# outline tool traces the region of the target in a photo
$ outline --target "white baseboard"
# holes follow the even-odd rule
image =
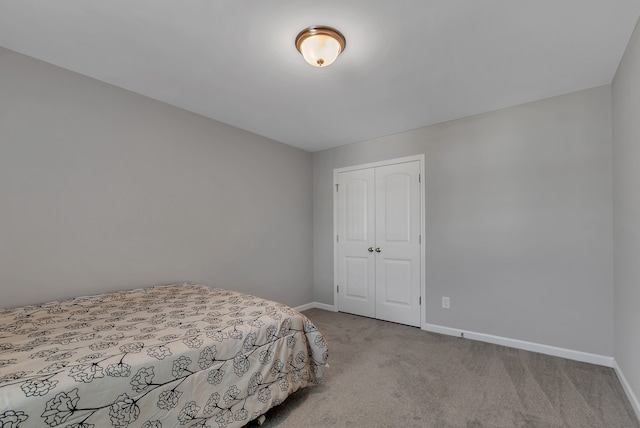
[[[639,420],[640,420],[640,402],[629,384],[620,367],[618,366],[617,361],[614,360],[613,367],[617,375],[628,398]]]
[[[466,339],[475,340],[545,354],[608,367],[614,367],[614,361],[613,357],[600,355],[535,343],[486,334],[440,326],[431,324],[424,324],[422,328],[428,331],[458,337],[462,336]]]
[[[312,302],[293,308],[296,310],[300,312],[306,310],[315,308],[329,311],[336,312],[337,311],[334,305],[330,305],[317,302]]]

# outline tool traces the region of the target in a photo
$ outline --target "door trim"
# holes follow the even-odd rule
[[[421,307],[420,309],[421,329],[425,330],[427,326],[426,319],[426,242],[425,230],[426,214],[425,208],[426,204],[425,185],[425,154],[416,155],[345,167],[333,169],[333,235],[332,239],[333,243],[333,256],[334,282],[333,286],[334,296],[334,307],[336,311],[340,311],[339,305],[338,284],[338,244],[336,238],[338,234],[338,197],[336,189],[338,182],[338,174],[344,172],[410,162],[419,161],[420,181],[420,220],[420,233],[421,237],[420,248],[421,252],[420,263]]]

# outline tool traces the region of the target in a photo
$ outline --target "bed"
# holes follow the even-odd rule
[[[0,310],[0,427],[61,427],[84,428],[119,427],[167,428],[172,427],[240,427],[259,417],[299,388],[321,382],[328,355],[327,343],[316,327],[302,314],[282,304],[233,291],[211,288],[197,284],[176,284],[71,299],[11,309]]]

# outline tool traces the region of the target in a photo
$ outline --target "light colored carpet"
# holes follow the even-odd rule
[[[565,427],[640,428],[638,422],[613,369],[485,343],[426,332],[419,329],[347,314],[313,309],[304,312],[325,335],[329,345],[330,357],[323,384],[298,391],[290,396],[284,403],[268,412],[263,427],[299,428],[304,427],[424,427],[428,428]],[[248,427],[257,427],[255,420]]]

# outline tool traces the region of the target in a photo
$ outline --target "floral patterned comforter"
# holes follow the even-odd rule
[[[327,345],[322,335],[305,316],[284,305],[245,294],[193,284],[181,284],[77,298],[0,311],[0,427],[70,427],[74,428],[107,427],[239,427],[256,418],[284,400],[292,392],[311,383],[319,383],[328,357]]]

